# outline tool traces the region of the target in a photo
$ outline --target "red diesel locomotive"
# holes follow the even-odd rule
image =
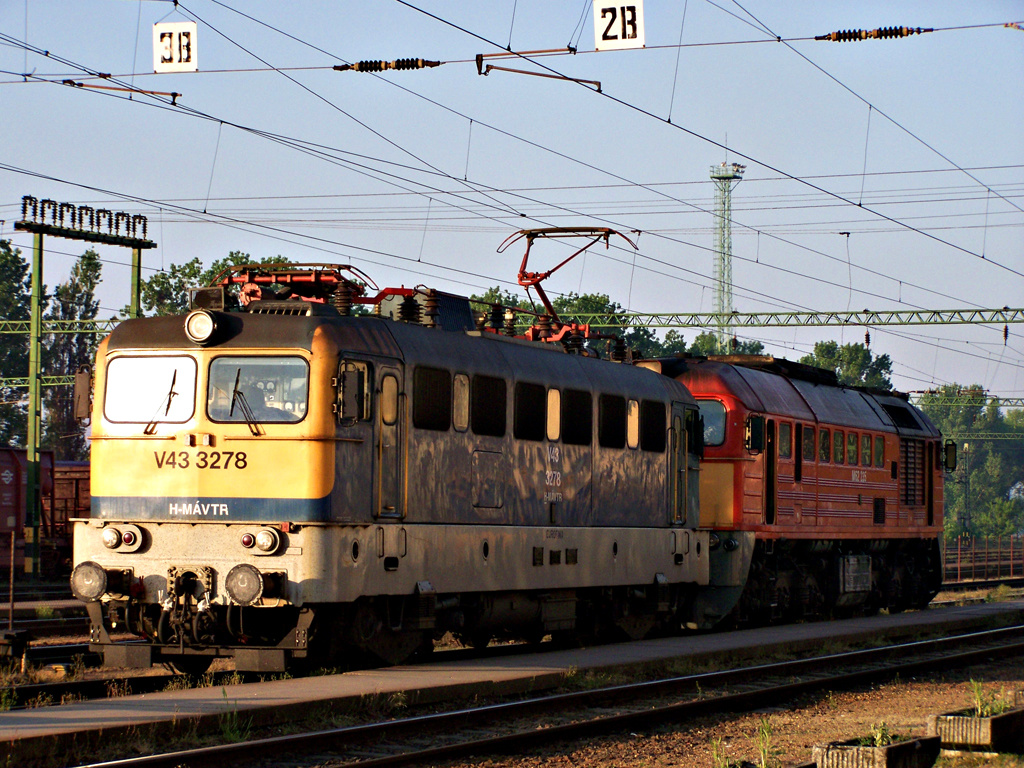
[[[766,356],[724,356],[704,358],[676,358],[642,363],[684,383],[698,400],[704,424],[704,451],[700,480],[701,528],[712,530],[711,587],[702,594],[698,625],[709,626],[727,617],[751,624],[861,612],[871,614],[882,608],[894,611],[927,605],[942,585],[939,540],[943,530],[943,471],[955,464],[955,445],[943,446],[939,432],[926,416],[902,394],[840,385],[833,372]]]

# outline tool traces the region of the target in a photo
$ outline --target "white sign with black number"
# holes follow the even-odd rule
[[[182,72],[198,72],[197,43],[197,24],[193,22],[154,23],[153,32],[153,59],[154,73]]]
[[[616,4],[608,0],[594,0],[593,9],[594,13],[595,47],[596,51],[641,48],[645,47],[645,39],[642,0],[635,0],[629,4]]]

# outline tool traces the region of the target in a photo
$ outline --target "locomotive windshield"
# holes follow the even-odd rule
[[[309,371],[307,362],[301,357],[256,357],[226,356],[217,358],[211,363],[207,397],[207,411],[211,420],[222,422],[245,422],[249,413],[257,423],[294,423],[302,420],[307,410]]]
[[[122,423],[183,423],[192,418],[195,408],[197,364],[193,358],[185,356],[168,357],[119,357],[110,361],[107,367],[104,408],[107,421]]]
[[[725,439],[726,411],[724,404],[715,400],[697,400],[704,427],[704,444],[710,446],[722,445]]]

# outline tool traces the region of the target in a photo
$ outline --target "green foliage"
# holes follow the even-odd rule
[[[0,691],[0,711],[11,711],[17,704],[17,693],[13,688],[5,686]]]
[[[760,355],[764,353],[764,345],[757,341],[740,341],[735,338],[729,342],[728,348],[724,350],[719,350],[717,336],[714,332],[704,331],[697,336],[688,351],[690,355],[701,356],[726,355]]]
[[[711,754],[711,764],[712,768],[729,768],[730,763],[727,757],[722,737],[713,737],[710,744]]]
[[[151,315],[176,315],[187,314],[189,307],[189,288],[205,287],[227,267],[256,263],[263,265],[289,263],[289,259],[279,256],[254,260],[250,254],[238,250],[229,252],[227,257],[215,260],[209,268],[204,268],[198,256],[183,264],[173,264],[165,271],[160,272],[143,282],[140,300],[144,312]],[[128,312],[126,307],[121,314],[127,318]]]
[[[67,280],[56,287],[44,320],[94,320],[98,314],[99,302],[94,295],[101,280],[102,266],[97,252],[90,249],[82,254],[75,263]],[[45,409],[42,446],[53,449],[58,460],[87,460],[89,455],[84,433],[73,414],[73,388],[66,386],[55,386],[42,390]],[[77,334],[55,333],[44,339],[43,372],[52,375],[67,375],[75,372],[79,367],[92,364],[99,339],[96,334],[86,333]]]
[[[773,739],[773,727],[769,718],[765,717],[761,717],[759,722],[755,739],[759,755],[759,768],[773,768],[779,764],[778,758],[779,750],[774,746]]]
[[[815,343],[813,354],[801,358],[798,362],[836,372],[841,384],[869,387],[887,391],[892,390],[891,374],[892,362],[887,354],[874,356],[865,345],[857,343],[840,345],[832,340]]]
[[[879,723],[872,724],[871,729],[871,746],[880,747],[888,746],[904,739],[901,735],[891,730],[886,722],[883,721]]]
[[[1017,410],[1003,411],[995,400],[989,398],[978,384],[967,387],[951,384],[925,394],[920,399],[919,406],[944,435],[956,438],[958,455],[957,470],[947,474],[944,488],[946,537],[953,538],[964,533],[977,536],[1003,536],[1024,532],[1024,440],[1006,439],[990,440],[971,437],[976,434],[1024,434],[1024,412]]]
[[[1013,707],[1012,702],[1004,696],[1005,691],[997,695],[990,693],[986,693],[982,682],[970,679],[969,683],[972,691],[974,716],[979,717],[990,717],[1004,713]]]
[[[226,688],[222,688],[222,694],[226,709],[219,717],[219,725],[222,737],[229,743],[235,743],[247,741],[251,732],[252,724],[252,718],[243,718],[239,715],[236,702],[233,706],[229,703]]]
[[[30,314],[30,295],[31,287],[29,265],[22,256],[20,249],[13,249],[8,240],[0,240],[0,319],[28,321]],[[20,389],[0,387],[0,445],[24,445],[27,428],[27,405],[24,401],[25,389]],[[28,336],[19,334],[0,334],[0,377],[22,377],[28,374]]]
[[[618,322],[613,315],[624,314],[624,308],[605,294],[578,294],[570,292],[553,300],[552,307],[563,321],[575,321],[581,314],[600,314],[613,316],[608,324],[590,324],[593,331],[621,336],[636,358],[655,358],[686,354],[704,356],[720,354],[715,334],[706,332],[698,335],[693,344],[688,347],[682,334],[675,330],[669,330],[662,341],[651,328],[629,325],[625,316]],[[501,306],[543,314],[545,310],[539,302],[535,304],[495,285],[482,294],[470,296],[470,300],[477,303],[476,311],[487,311],[485,305],[497,304]],[[763,354],[764,346],[758,341],[745,341],[730,345],[729,354]],[[603,352],[604,342],[592,341],[590,347]]]
[[[175,315],[187,313],[189,303],[188,288],[200,286],[200,278],[203,273],[201,261],[197,257],[181,265],[171,264],[167,271],[161,271],[142,283],[140,301],[144,312],[155,315]],[[121,312],[127,317],[127,309]]]

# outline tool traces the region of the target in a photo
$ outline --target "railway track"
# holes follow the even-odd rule
[[[517,752],[620,731],[649,728],[655,724],[684,721],[711,713],[742,711],[824,690],[839,691],[882,680],[962,666],[993,657],[1024,654],[1024,625],[838,654],[576,692],[344,728],[266,738],[250,738],[244,742],[101,763],[106,768],[154,768],[187,765],[191,768],[237,765],[296,766],[328,765],[367,768],[428,763],[474,755]]]

